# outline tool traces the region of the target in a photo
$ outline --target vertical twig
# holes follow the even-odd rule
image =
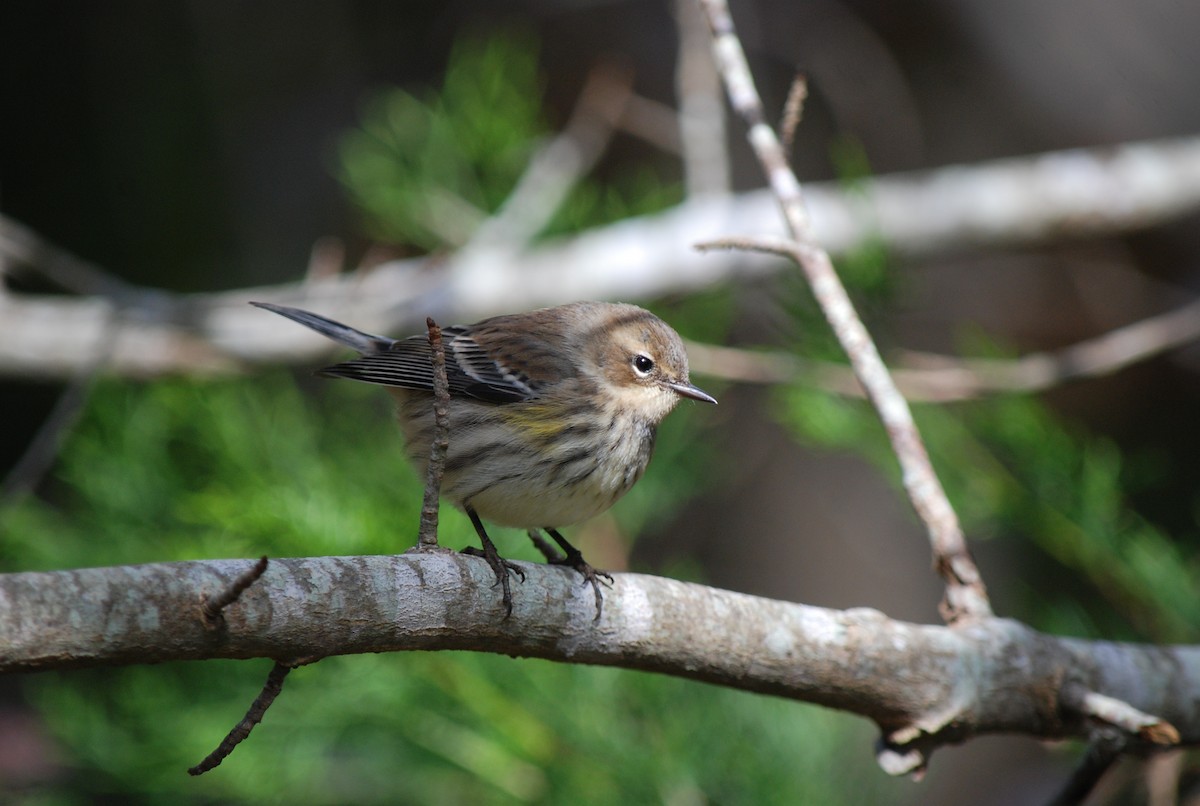
[[[268,567],[269,561],[267,556],[263,555],[251,568],[241,574],[223,590],[208,596],[201,604],[201,616],[204,623],[209,629],[215,629],[224,623],[223,610],[238,600],[240,596],[264,574]]]
[[[445,363],[445,351],[440,328],[430,316],[426,320],[431,353],[433,376],[433,406],[435,421],[434,435],[431,446],[419,528],[418,546],[422,548],[436,547],[438,543],[437,533],[439,509],[439,498],[449,440],[448,413],[450,398]]]
[[[790,152],[793,146],[795,134],[803,114],[804,105],[807,99],[807,81],[804,75],[799,74],[794,78],[785,102],[780,124],[780,136],[785,152]]]
[[[898,391],[867,330],[858,317],[828,255],[814,240],[800,182],[792,171],[783,148],[772,127],[766,121],[762,105],[725,0],[700,0],[709,22],[718,69],[724,80],[731,104],[748,125],[748,137],[782,209],[793,242],[780,249],[800,264],[814,295],[884,425],[901,468],[904,488],[929,534],[936,569],[945,581],[946,591],[941,613],[948,622],[991,615],[986,589],[967,548],[959,522],[934,471],[905,399]]]

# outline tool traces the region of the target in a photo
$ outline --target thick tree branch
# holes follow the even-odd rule
[[[225,611],[225,629],[213,632],[197,614],[196,601],[228,586],[246,570],[246,561],[190,562],[0,576],[0,673],[174,660],[265,657],[287,659],[397,650],[465,649],[653,671],[845,709],[876,721],[884,732],[879,759],[892,773],[920,770],[935,747],[985,733],[1016,732],[1043,738],[1089,736],[1094,727],[1096,699],[1081,692],[1102,692],[1109,713],[1153,715],[1156,724],[1173,726],[1183,743],[1200,742],[1200,648],[1146,646],[1050,637],[1010,620],[990,619],[949,627],[898,623],[871,609],[839,611],[781,602],[645,575],[617,574],[600,623],[594,622],[594,601],[569,571],[541,565],[525,565],[527,595],[515,597],[512,617],[506,620],[492,572],[483,561],[453,553],[414,553],[392,557],[352,557],[273,560],[264,576]],[[1129,742],[1167,741],[1172,736],[1146,734],[1140,721]]]

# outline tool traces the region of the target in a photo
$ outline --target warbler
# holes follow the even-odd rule
[[[526,529],[548,561],[573,567],[595,591],[598,620],[602,603],[600,577],[612,582],[611,575],[593,568],[557,530],[605,512],[639,480],[650,461],[658,425],[683,397],[715,404],[716,400],[690,382],[686,352],[678,334],[657,316],[635,305],[598,302],[580,302],[442,328],[450,402],[448,411],[449,441],[440,496],[465,511],[481,540],[481,554],[498,578],[507,615],[512,613],[509,573],[525,578],[518,567],[501,558],[482,522]],[[434,434],[432,351],[426,333],[397,340],[367,333],[304,310],[260,302],[250,303],[287,317],[361,353],[359,358],[318,370],[319,375],[347,378],[388,387],[398,402],[397,413],[410,460],[424,473]],[[542,528],[567,554],[562,558],[536,531]]]

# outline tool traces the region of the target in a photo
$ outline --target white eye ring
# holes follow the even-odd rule
[[[636,374],[640,377],[648,377],[653,370],[655,365],[653,359],[644,354],[636,354],[632,361],[632,365]]]

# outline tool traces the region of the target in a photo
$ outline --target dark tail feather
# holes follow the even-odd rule
[[[251,302],[250,304],[276,313],[303,325],[337,342],[356,350],[365,355],[373,354],[385,349],[393,343],[392,339],[363,332],[322,316],[304,310],[262,302]]]

